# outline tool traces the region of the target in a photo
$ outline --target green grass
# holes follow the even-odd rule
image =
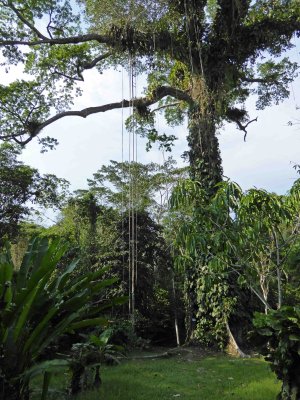
[[[76,400],[168,400],[173,399],[204,400],[226,400],[230,399],[245,400],[274,400],[280,389],[280,384],[275,380],[275,376],[271,373],[269,367],[264,361],[257,359],[234,359],[224,356],[211,356],[199,361],[188,361],[177,358],[134,361],[127,361],[116,367],[106,367],[102,369],[103,386],[99,391],[82,393]],[[58,399],[57,394],[53,398]]]

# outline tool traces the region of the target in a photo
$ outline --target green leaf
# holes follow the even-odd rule
[[[292,335],[289,335],[289,340],[294,341],[300,341],[300,334],[298,335],[294,334],[290,334]]]
[[[52,359],[54,360],[49,360],[36,364],[32,367],[25,371],[23,374],[24,377],[32,379],[33,377],[37,376],[46,372],[55,372],[64,371],[69,367],[70,363],[68,360],[62,359]]]
[[[25,343],[24,348],[24,352],[26,352],[32,345],[33,344],[36,346],[44,336],[46,333],[47,335],[49,321],[56,315],[59,310],[59,307],[55,306],[54,306],[50,308],[45,316],[32,332]],[[41,338],[41,334],[44,329],[45,331],[44,333]]]
[[[70,324],[69,329],[70,331],[79,329],[87,327],[96,326],[107,326],[108,324],[108,319],[99,317],[97,318],[88,319],[77,322]]]
[[[28,294],[25,298],[24,301],[23,309],[16,323],[16,325],[14,331],[14,339],[16,342],[24,326],[27,321],[27,317],[29,313],[30,309],[39,290],[42,282],[38,282],[40,283],[30,292]]]
[[[70,264],[62,275],[61,274],[57,280],[56,287],[57,290],[61,290],[65,285],[66,282],[70,275],[74,270],[78,264],[79,260],[75,260]]]

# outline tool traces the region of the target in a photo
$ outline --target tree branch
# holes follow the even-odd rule
[[[33,32],[37,34],[40,40],[0,40],[0,46],[18,45],[27,46],[45,45],[46,44],[53,45],[76,44],[88,42],[92,41],[96,41],[101,44],[105,44],[109,45],[113,48],[119,48],[122,50],[133,51],[131,52],[137,51],[143,54],[150,54],[150,53],[158,50],[176,52],[177,46],[182,53],[182,47],[177,43],[176,38],[172,36],[170,32],[166,31],[159,32],[156,36],[155,43],[155,47],[153,41],[153,34],[151,31],[145,32],[137,31],[133,28],[129,27],[121,28],[113,26],[108,34],[102,35],[94,33],[58,38],[48,38],[43,35],[32,25]]]
[[[68,37],[64,38],[49,38],[45,37],[40,40],[0,40],[0,46],[16,45],[33,46],[47,44],[53,45],[66,44],[77,44],[92,41],[96,41],[103,44],[107,44],[111,42],[111,38],[108,36],[96,34],[86,34],[75,36]]]
[[[235,121],[237,124],[240,130],[242,130],[244,133],[244,142],[246,141],[247,133],[248,133],[246,129],[247,129],[248,125],[252,123],[253,122],[257,122],[258,118],[258,117],[255,118],[249,121],[244,125],[239,121]]]
[[[64,73],[59,71],[56,69],[54,69],[53,74],[55,74],[70,80],[75,81],[84,81],[84,79],[80,70],[77,71],[78,77],[75,77]]]
[[[3,4],[3,2],[1,3],[5,6],[6,6],[11,9],[24,24],[42,40],[47,39],[47,37],[42,34],[34,25],[27,20],[17,8],[13,5],[11,1],[9,1],[7,5]]]
[[[244,82],[253,83],[274,84],[279,85],[280,83],[279,81],[271,78],[267,79],[259,78],[253,78],[241,77],[241,80]],[[284,74],[279,74],[282,75]]]
[[[258,117],[248,121],[244,126],[241,122],[246,119],[247,114],[245,110],[241,110],[234,108],[231,109],[229,108],[226,115],[228,121],[235,122],[240,130],[244,132],[244,141],[246,141],[247,133],[247,128],[251,123],[256,122],[257,122],[258,118]]]
[[[176,101],[178,102],[175,102],[163,105],[156,108],[152,110],[151,109],[151,113],[154,113],[163,109],[169,108],[170,107],[174,107],[178,105],[180,105],[180,101]]]
[[[266,50],[271,47],[273,47],[282,40],[283,37],[290,39],[295,32],[300,32],[300,25],[299,16],[294,13],[289,18],[275,19],[266,15],[262,20],[244,26],[241,30],[241,35],[240,39],[245,44],[244,53],[246,58],[248,58],[259,50]]]
[[[108,52],[106,53],[101,55],[97,57],[90,62],[87,62],[83,64],[81,64],[80,59],[77,65],[74,65],[76,69],[77,75],[78,76],[73,76],[60,71],[55,68],[54,69],[53,73],[63,77],[70,80],[77,81],[84,81],[83,73],[84,71],[85,70],[94,68],[97,64],[98,63],[109,57],[109,56],[113,54],[114,53]]]
[[[108,33],[102,35],[94,33],[85,34],[67,37],[53,38],[49,30],[49,23],[47,27],[50,37],[46,37],[13,6],[7,5],[14,11],[17,16],[39,39],[29,39],[25,40],[17,39],[0,39],[0,46],[22,46],[53,45],[76,44],[95,41],[101,44],[107,44],[113,48],[125,51],[136,52],[142,55],[148,55],[158,51],[163,51],[175,55],[180,59],[185,59],[187,52],[178,39],[167,30],[163,31],[157,32],[155,36],[155,44],[153,40],[153,32],[150,27],[144,32],[136,30],[135,28],[127,25],[121,28],[113,25]]]
[[[112,52],[107,52],[107,53],[100,55],[99,56],[94,58],[95,59],[90,62],[87,62],[79,66],[81,67],[85,70],[94,68],[97,64],[107,58],[113,54]]]
[[[41,132],[41,130],[58,120],[65,117],[74,116],[85,118],[93,114],[105,112],[110,110],[131,107],[148,107],[153,104],[154,104],[166,96],[171,96],[180,100],[190,103],[193,101],[186,92],[167,86],[160,86],[153,91],[151,95],[147,97],[137,98],[130,100],[123,100],[119,102],[112,103],[94,107],[90,107],[77,111],[69,111],[61,112],[41,123],[37,123],[34,130],[23,130],[19,133],[7,135],[0,135],[0,139],[6,139],[4,140],[12,139],[24,145],[28,143]],[[30,136],[25,141],[16,139],[26,134]]]
[[[266,83],[269,82],[265,79],[259,78],[251,78],[243,77],[240,79],[244,82],[251,83]]]

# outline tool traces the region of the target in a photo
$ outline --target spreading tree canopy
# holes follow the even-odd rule
[[[244,105],[247,98],[253,93],[258,94],[257,107],[262,109],[289,96],[288,83],[296,77],[297,67],[285,54],[292,46],[293,37],[300,35],[300,0],[153,0],[82,0],[75,3],[68,0],[0,0],[0,45],[2,52],[2,65],[9,71],[10,65],[22,65],[25,73],[24,78],[0,87],[0,110],[1,124],[0,139],[13,140],[24,145],[39,135],[42,130],[59,119],[70,116],[84,117],[117,108],[134,106],[135,116],[128,126],[147,136],[167,141],[167,137],[159,137],[154,127],[154,112],[151,106],[159,102],[157,109],[164,109],[167,120],[172,125],[182,122],[184,114],[188,115],[189,124],[188,143],[192,177],[198,179],[204,187],[210,188],[223,177],[216,131],[223,121],[234,122],[246,136],[247,125],[252,121]],[[122,99],[116,103],[96,105],[82,110],[72,110],[72,98],[78,93],[77,82],[84,80],[84,72],[95,67],[101,72],[110,67],[118,65],[131,66],[137,73],[146,72],[148,80],[148,85],[142,98]],[[53,138],[42,138],[42,143],[53,145]]]

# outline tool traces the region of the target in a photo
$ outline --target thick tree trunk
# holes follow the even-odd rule
[[[216,190],[216,184],[221,181],[223,172],[222,167],[218,140],[216,136],[216,124],[214,116],[214,108],[212,104],[209,104],[209,98],[211,97],[208,93],[204,80],[201,78],[194,79],[191,94],[195,101],[194,105],[189,112],[189,130],[188,141],[189,147],[190,175],[192,180],[196,180],[207,193],[210,196],[214,194]],[[197,300],[197,293],[196,285],[192,283],[197,281],[197,267],[192,264],[187,272],[185,288],[186,328],[186,343],[192,341],[194,336],[194,330],[196,326],[196,310],[198,309]]]
[[[240,348],[237,343],[233,335],[229,325],[227,321],[226,326],[228,337],[227,353],[235,357],[245,358],[248,357]]]
[[[194,109],[190,110],[189,117],[189,128],[188,143],[190,148],[189,153],[189,157],[191,172],[191,178],[198,181],[204,189],[208,190],[208,193],[214,193],[214,186],[221,181],[223,172],[218,140],[216,134],[216,124],[213,115],[209,112],[205,112],[201,111],[200,106],[196,106]]]

